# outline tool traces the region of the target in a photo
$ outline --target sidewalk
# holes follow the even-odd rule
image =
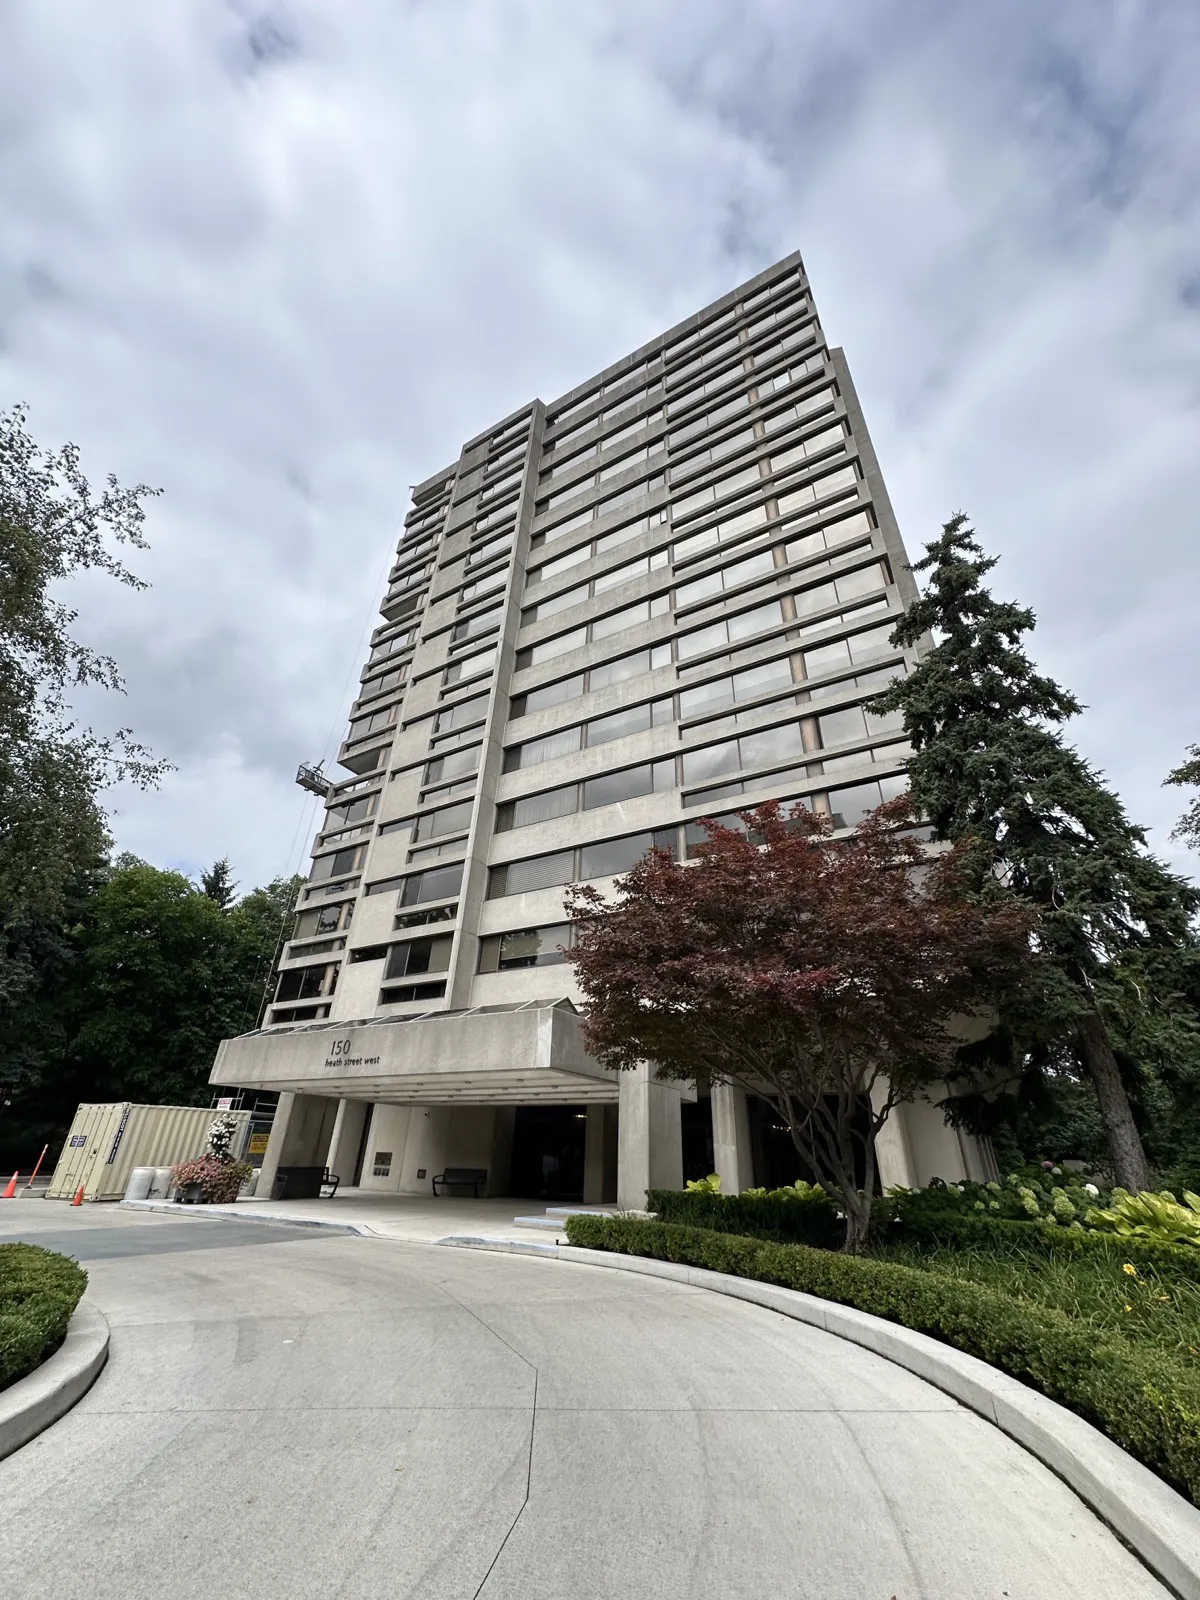
[[[555,1244],[555,1231],[516,1225],[515,1216],[542,1213],[544,1204],[508,1197],[491,1199],[385,1195],[348,1189],[331,1198],[286,1201],[251,1198],[220,1206],[185,1206],[161,1200],[119,1202],[124,1208],[159,1211],[181,1216],[231,1217],[243,1222],[261,1220],[313,1227],[334,1227],[372,1237],[432,1243],[451,1235]]]

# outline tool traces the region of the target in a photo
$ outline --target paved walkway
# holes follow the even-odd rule
[[[75,1411],[0,1465],[0,1567],[5,1595],[73,1600],[264,1600],[360,1600],[765,1600],[1164,1600],[1165,1592],[1057,1478],[971,1412],[871,1353],[755,1307],[673,1283],[546,1261],[246,1223],[20,1200],[0,1204],[0,1237],[74,1241],[114,1333],[109,1366]]]
[[[433,1242],[452,1234],[465,1234],[554,1243],[555,1233],[546,1229],[517,1226],[515,1217],[541,1216],[546,1210],[546,1202],[509,1198],[475,1199],[459,1196],[399,1196],[349,1189],[331,1198],[296,1200],[241,1199],[232,1206],[203,1208],[203,1213],[260,1219],[268,1217],[282,1221],[352,1224],[382,1238]],[[185,1209],[171,1204],[172,1211]]]

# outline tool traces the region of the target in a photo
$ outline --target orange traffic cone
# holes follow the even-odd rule
[[[8,1184],[4,1190],[2,1198],[11,1198],[15,1197],[19,1173],[14,1173]]]
[[[71,1202],[71,1206],[82,1206],[84,1199],[84,1185],[81,1184],[77,1190]]]

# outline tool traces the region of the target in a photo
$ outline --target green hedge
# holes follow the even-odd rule
[[[567,1237],[573,1245],[671,1261],[780,1285],[865,1311],[931,1336],[990,1363],[1078,1413],[1200,1506],[1200,1378],[1178,1361],[1113,1340],[1102,1341],[1059,1311],[1031,1307],[989,1288],[922,1268],[659,1222],[581,1215],[567,1219]]]
[[[87,1285],[87,1274],[74,1260],[37,1246],[25,1244],[1,1244],[0,1249],[0,1391],[25,1376],[49,1356],[63,1340],[71,1317]]]
[[[649,1189],[647,1206],[664,1222],[823,1248],[837,1248],[844,1236],[844,1228],[830,1199],[806,1200],[770,1196],[727,1195],[690,1191]]]

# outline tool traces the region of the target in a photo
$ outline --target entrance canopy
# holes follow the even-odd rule
[[[259,1030],[222,1041],[209,1079],[213,1085],[405,1104],[568,1104],[617,1102],[618,1076],[604,1071],[583,1049],[581,1019],[569,1000],[559,999],[344,1022],[329,1021]]]

